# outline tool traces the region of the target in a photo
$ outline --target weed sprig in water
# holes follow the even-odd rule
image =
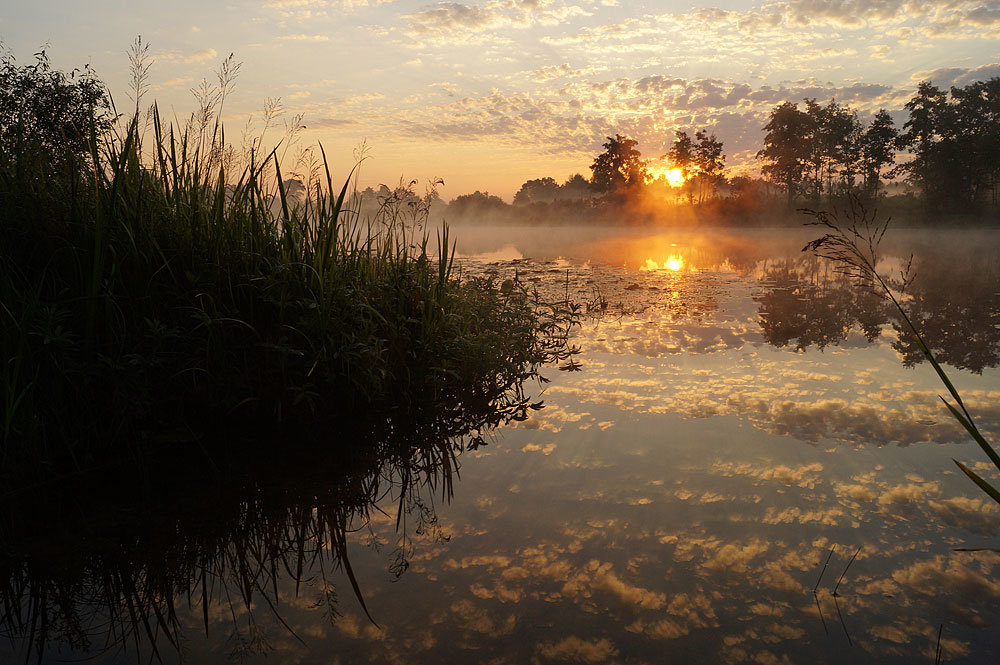
[[[1000,471],[1000,456],[976,425],[960,394],[926,343],[894,291],[902,294],[912,278],[909,261],[901,272],[899,282],[892,283],[878,271],[878,248],[889,226],[890,218],[880,219],[874,209],[870,213],[859,199],[852,197],[848,209],[843,217],[836,211],[802,210],[815,219],[807,225],[818,226],[829,230],[825,235],[808,243],[803,249],[833,262],[837,271],[855,279],[863,286],[876,289],[887,297],[898,312],[924,355],[948,391],[955,404],[950,402],[943,396],[939,396],[951,414],[979,445],[996,468]],[[952,461],[979,487],[996,502],[1000,504],[1000,491],[958,460]]]

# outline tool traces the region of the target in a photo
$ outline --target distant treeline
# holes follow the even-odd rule
[[[764,224],[788,217],[798,207],[836,204],[854,195],[912,220],[962,216],[983,221],[997,218],[1000,180],[1000,77],[945,90],[923,81],[905,108],[909,117],[899,128],[888,111],[880,108],[867,123],[862,122],[857,111],[832,99],[825,105],[807,98],[802,106],[789,100],[773,108],[764,127],[764,146],[757,154],[762,178],[728,174],[723,142],[705,128],[691,134],[679,129],[666,153],[654,159],[643,159],[637,141],[621,134],[609,138],[590,166],[590,179],[576,173],[561,183],[549,176],[525,181],[509,205],[499,197],[482,191],[462,195],[445,204],[433,190],[420,197],[405,188],[369,190],[358,195],[363,200],[379,206],[379,201],[412,197],[453,221],[583,222],[616,220],[637,221],[668,218],[680,222],[706,222],[737,224]]]

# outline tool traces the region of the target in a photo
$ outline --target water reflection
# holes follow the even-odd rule
[[[755,238],[711,243],[674,237],[650,244],[634,237],[609,243],[605,255],[548,257],[511,242],[508,231],[494,256],[487,245],[463,269],[518,276],[536,286],[545,298],[597,303],[573,342],[583,346],[578,372],[551,371],[543,409],[522,408],[513,422],[477,439],[467,423],[399,421],[341,437],[378,441],[383,457],[348,460],[344,454],[249,460],[221,486],[212,470],[158,473],[165,481],[122,502],[110,485],[5,504],[0,545],[5,551],[4,626],[23,639],[44,630],[54,660],[53,646],[90,640],[92,652],[128,644],[124,663],[154,642],[167,660],[179,652],[193,662],[217,662],[233,651],[252,662],[302,662],[661,663],[665,654],[680,662],[761,663],[932,663],[939,644],[945,662],[991,662],[1000,651],[1000,554],[992,550],[1000,536],[1000,511],[953,471],[952,456],[975,463],[977,451],[941,407],[934,373],[912,368],[892,312],[801,253],[802,239],[781,240],[779,251]],[[941,241],[917,256],[910,308],[942,331],[931,344],[956,367],[963,394],[985,428],[1000,430],[1000,373],[996,372],[997,244],[993,238],[970,255],[948,255]],[[684,269],[641,270],[647,256],[660,264],[674,254]],[[369,620],[346,571],[347,562],[376,625]]]
[[[383,557],[396,578],[406,571],[415,552],[415,539],[446,540],[437,522],[435,502],[450,499],[461,451],[479,447],[494,424],[524,417],[530,401],[514,400],[457,417],[454,412],[419,420],[396,418],[360,425],[356,421],[337,435],[335,449],[304,449],[301,443],[278,446],[279,454],[246,447],[246,442],[229,442],[227,451],[180,464],[164,459],[139,474],[135,468],[117,468],[107,475],[5,495],[0,526],[0,626],[24,660],[98,656],[140,661],[177,659],[198,632],[225,645],[230,656],[241,660],[286,648],[288,639],[303,639],[285,616],[290,609],[309,607],[317,616],[314,621],[332,623],[340,617],[345,591],[376,627],[364,601],[364,582],[354,575],[347,549],[354,534],[390,511],[396,533]],[[275,625],[286,630],[273,642]]]
[[[830,272],[815,257],[805,257],[797,260],[786,260],[766,270],[761,281],[764,291],[753,299],[759,304],[760,327],[765,340],[777,348],[792,345],[800,351],[815,346],[821,349],[844,342],[853,330],[860,329],[866,340],[871,343],[881,334],[882,328],[889,321],[889,309],[883,297],[871,290],[859,288],[842,276]]]
[[[761,281],[764,291],[754,299],[759,303],[760,325],[766,341],[777,347],[793,345],[801,351],[813,345],[819,348],[843,343],[853,330],[861,332],[870,344],[890,325],[893,332],[892,347],[900,354],[903,365],[910,366],[923,362],[925,358],[912,334],[882,295],[860,287],[811,256],[786,261],[766,270]],[[983,265],[971,265],[967,262],[947,263],[936,257],[917,260],[913,278],[906,287],[904,306],[939,361],[958,368],[980,373],[985,368],[1000,365],[1000,276],[994,259]]]

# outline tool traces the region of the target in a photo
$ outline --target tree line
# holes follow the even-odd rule
[[[620,133],[608,138],[591,164],[589,180],[578,173],[561,185],[550,177],[526,181],[514,197],[514,205],[614,198],[626,199],[650,190],[671,191],[693,205],[722,197],[738,197],[750,190],[759,191],[765,183],[781,189],[789,206],[835,200],[851,194],[873,199],[884,196],[890,183],[907,183],[929,212],[977,213],[997,206],[1000,183],[1000,77],[946,90],[923,81],[905,107],[906,119],[900,128],[886,109],[880,109],[864,123],[856,110],[833,99],[826,104],[807,98],[801,104],[786,100],[772,109],[763,128],[763,148],[757,153],[763,182],[742,176],[727,177],[723,142],[705,128],[691,133],[677,130],[667,151],[655,160],[643,159],[636,140]],[[670,184],[666,169],[678,170],[682,182]]]
[[[807,98],[803,110],[790,101],[777,106],[769,115],[763,149],[757,153],[765,177],[783,187],[790,203],[799,198],[831,198],[848,193],[862,193],[875,198],[886,180],[906,180],[916,191],[931,211],[975,212],[996,205],[1000,180],[1000,77],[946,90],[925,81],[919,84],[916,92],[905,106],[908,118],[899,130],[886,110],[880,109],[865,127],[855,111],[832,100],[826,106]]]

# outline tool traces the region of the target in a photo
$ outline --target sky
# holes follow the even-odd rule
[[[321,142],[335,172],[345,178],[363,141],[370,155],[361,169],[361,185],[442,178],[445,199],[479,189],[510,199],[525,180],[551,176],[561,182],[576,172],[586,175],[607,136],[622,133],[637,139],[644,157],[659,157],[668,149],[675,130],[707,129],[723,141],[732,172],[753,171],[769,111],[780,102],[835,98],[857,109],[863,121],[883,106],[901,123],[903,106],[921,79],[949,87],[1000,75],[1000,0],[951,0],[920,2],[901,0],[718,0],[714,3],[630,2],[623,0],[478,0],[430,3],[420,0],[295,0],[74,2],[44,0],[6,4],[0,11],[0,44],[22,64],[43,46],[56,67],[70,69],[89,63],[107,84],[120,108],[129,107],[129,47],[139,35],[151,48],[150,90],[145,98],[181,121],[196,107],[192,91],[204,78],[213,84],[220,64],[231,53],[242,66],[223,113],[228,137],[240,134],[249,126],[259,133],[264,107],[278,99],[283,115],[265,137],[272,144],[283,138],[282,126],[302,114],[296,149]]]

